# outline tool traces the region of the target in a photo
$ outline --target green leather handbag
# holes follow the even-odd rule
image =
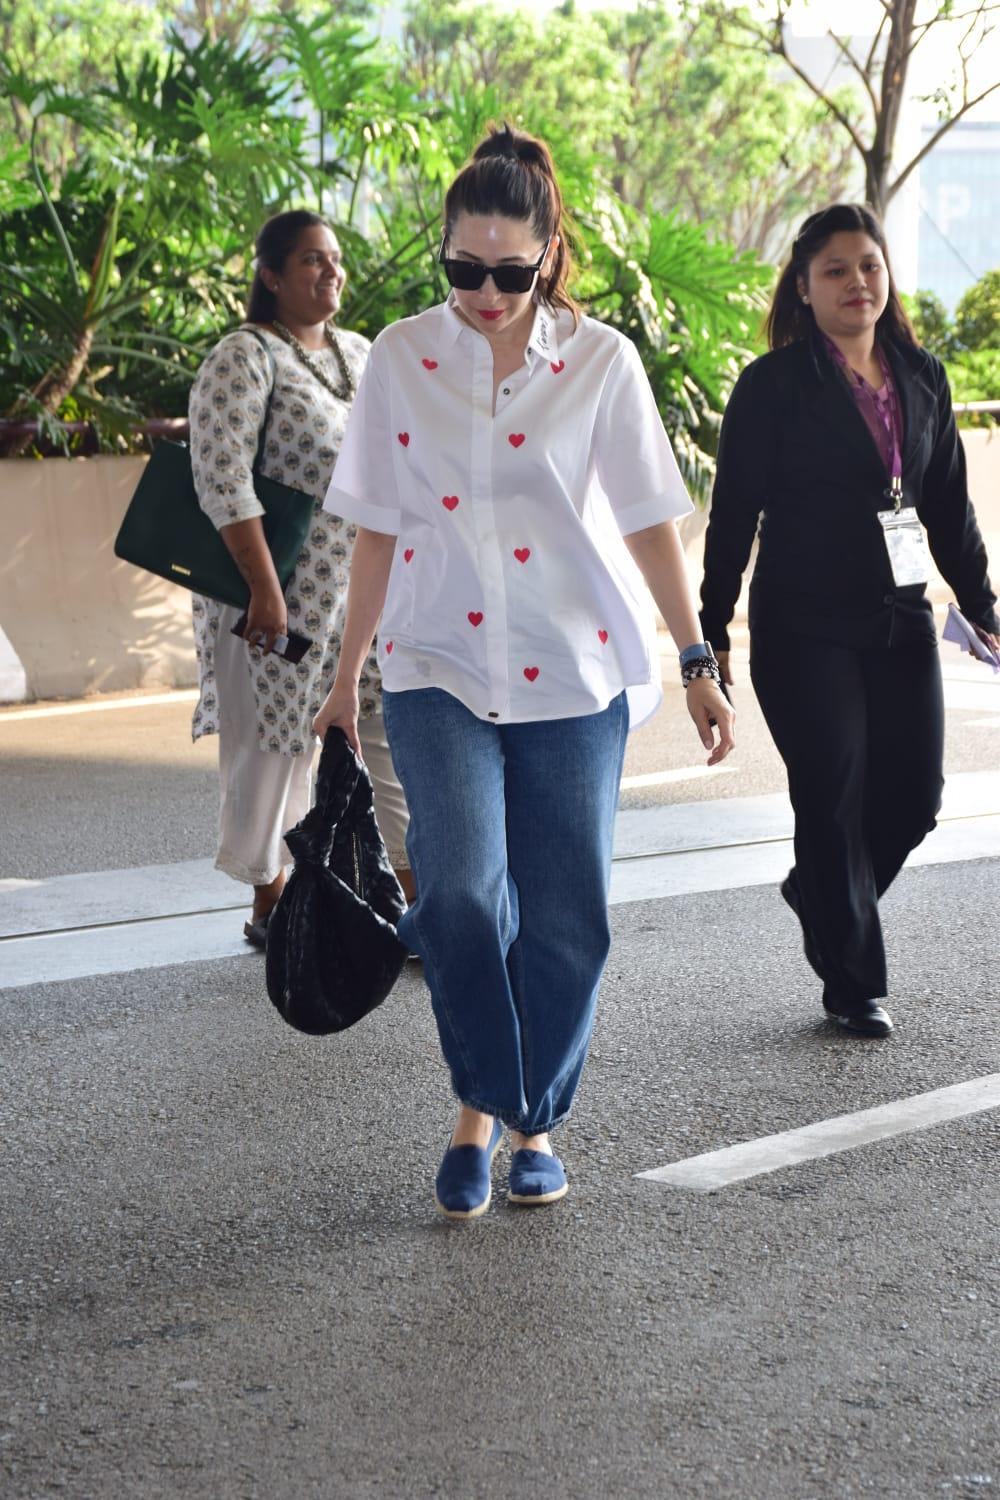
[[[201,508],[195,488],[188,446],[161,440],[155,446],[124,517],[113,548],[117,557],[211,599],[245,610],[249,605],[250,591],[214,524]],[[253,474],[254,489],[264,509],[263,530],[283,590],[287,587],[311,524],[316,504],[315,498],[259,473],[259,463],[267,419],[266,411]],[[271,363],[273,390],[274,358],[261,338]]]

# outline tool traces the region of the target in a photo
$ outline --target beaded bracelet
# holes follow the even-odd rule
[[[686,689],[696,678],[705,678],[713,680],[716,684],[721,686],[721,674],[716,659],[712,656],[704,656],[693,659],[681,667],[681,678],[682,684]]]

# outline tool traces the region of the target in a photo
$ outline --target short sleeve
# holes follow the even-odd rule
[[[625,339],[611,367],[599,405],[593,440],[597,475],[611,505],[620,531],[623,536],[690,513],[693,509],[637,349],[631,341]]]
[[[389,400],[384,378],[386,351],[376,339],[357,390],[323,507],[327,511],[367,529],[389,535],[398,535],[401,527],[401,510],[393,457]]]
[[[235,333],[224,337],[205,359],[194,381],[189,402],[190,436],[193,477],[199,503],[217,528],[265,514],[254,488],[253,471],[261,427],[266,419],[271,373],[267,354],[253,334]]]

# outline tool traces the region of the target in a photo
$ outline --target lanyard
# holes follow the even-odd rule
[[[869,407],[873,406],[889,440],[889,469],[890,485],[884,493],[891,500],[896,511],[900,510],[903,499],[902,476],[902,442],[903,430],[902,415],[897,391],[888,362],[882,349],[876,344],[876,352],[883,378],[884,393],[877,391],[854,370],[833,340],[826,338],[827,348],[841,369],[852,388],[860,388],[862,398]]]
[[[891,447],[890,458],[890,488],[888,497],[892,499],[896,512],[901,508],[903,498],[902,483],[902,417],[898,395],[888,362],[882,349],[878,346],[877,353],[883,375],[885,396],[874,391],[874,397],[879,415],[889,435]]]

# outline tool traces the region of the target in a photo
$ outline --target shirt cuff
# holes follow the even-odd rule
[[[623,537],[667,521],[677,519],[693,512],[694,506],[687,496],[680,497],[675,493],[665,493],[614,511],[617,525]]]
[[[366,529],[391,536],[398,536],[401,528],[401,514],[399,509],[392,509],[365,501],[347,492],[330,486],[323,504],[323,510]]]
[[[210,493],[199,495],[199,503],[217,530],[225,526],[265,515],[265,510],[255,494]]]
[[[727,626],[714,622],[711,617],[702,612],[699,617],[703,633],[703,639],[712,645],[713,650],[717,653],[721,651],[728,652],[730,648],[730,640]]]

